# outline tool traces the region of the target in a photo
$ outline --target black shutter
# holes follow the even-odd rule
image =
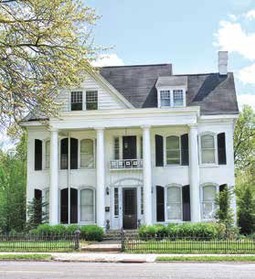
[[[61,140],[61,169],[68,169],[68,138],[65,138]]]
[[[70,203],[71,207],[70,218],[70,223],[78,223],[78,193],[77,189],[71,188],[71,198]]]
[[[34,205],[33,203],[34,211],[34,223],[39,225],[40,224],[42,223],[42,191],[38,189],[34,189]]]
[[[189,151],[188,134],[185,134],[181,136],[181,165],[187,165],[185,166],[189,165]]]
[[[165,217],[164,202],[164,187],[160,186],[156,186],[156,203],[157,213],[156,211],[157,222],[163,222],[165,221]]]
[[[34,156],[34,169],[37,170],[42,170],[42,141],[37,139],[35,139],[35,143]]]
[[[68,223],[68,188],[66,188],[61,190],[61,208],[60,217],[61,223],[66,224]]]
[[[78,140],[74,138],[71,138],[71,155],[70,153],[71,161],[70,168],[73,169],[77,169],[78,167]]]
[[[190,207],[190,186],[188,185],[182,187],[182,195],[183,211],[183,221],[189,221],[191,220]]]
[[[163,154],[164,154],[163,149],[163,137],[159,135],[155,135],[155,151],[156,159],[155,157],[156,162],[156,166],[162,166],[164,165]]]
[[[221,165],[225,165],[226,163],[226,146],[225,137],[225,133],[221,133],[217,135],[218,154],[218,164]]]

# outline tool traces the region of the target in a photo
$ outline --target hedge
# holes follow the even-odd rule
[[[210,240],[211,239],[220,239],[224,238],[226,231],[225,225],[216,223],[186,223],[182,224],[170,224],[166,226],[162,225],[158,225],[142,226],[139,229],[139,236],[142,238],[162,238],[167,237],[175,239],[176,238],[180,239],[191,238],[198,239],[202,238]]]

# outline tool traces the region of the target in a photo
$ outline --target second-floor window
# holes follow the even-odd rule
[[[177,136],[170,136],[166,138],[166,161],[167,165],[172,164],[180,164],[180,156],[181,158],[180,149],[180,138]]]
[[[85,168],[93,168],[94,166],[94,144],[93,140],[89,139],[82,139],[80,143],[80,167]]]
[[[185,105],[184,96],[184,90],[180,89],[175,89],[173,90],[160,90],[159,93],[159,107],[182,107]]]
[[[216,163],[215,158],[215,140],[213,135],[206,134],[208,135],[202,135],[201,138],[201,160],[202,164],[212,164]]]
[[[83,108],[83,92],[81,91],[75,91],[71,92],[71,110],[73,111],[82,110]]]
[[[97,110],[98,108],[98,92],[96,91],[86,91],[86,110]]]

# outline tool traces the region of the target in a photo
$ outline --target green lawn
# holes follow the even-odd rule
[[[7,260],[19,260],[36,261],[47,261],[51,260],[51,255],[47,254],[0,254],[0,261]]]
[[[158,253],[195,254],[255,254],[255,242],[250,240],[230,241],[231,240],[223,241],[199,241],[191,240],[161,241],[157,241],[144,241],[134,242],[130,241],[126,243],[125,250],[126,252],[137,253]]]
[[[157,257],[156,260],[158,262],[227,262],[254,262],[255,260],[255,256],[168,256],[170,257],[166,256],[167,257],[161,256],[163,257]]]

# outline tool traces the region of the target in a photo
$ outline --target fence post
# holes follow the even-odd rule
[[[125,250],[125,233],[122,227],[121,230],[121,252],[124,252]]]
[[[79,248],[79,243],[80,235],[81,231],[78,229],[74,232],[75,236],[74,240],[75,244],[74,242],[75,245],[74,246],[75,250],[78,250]]]

